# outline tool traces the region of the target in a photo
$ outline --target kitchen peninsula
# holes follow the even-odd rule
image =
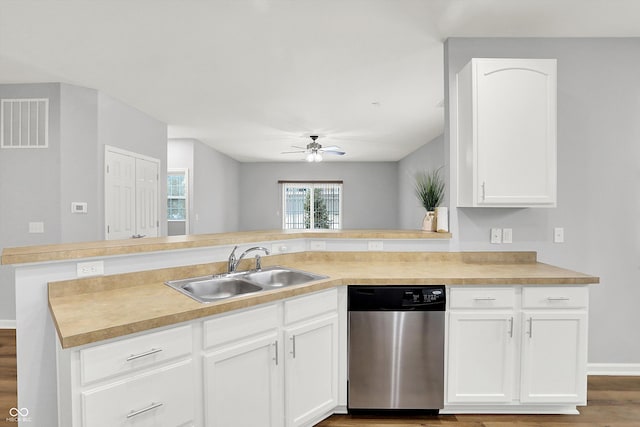
[[[345,378],[346,299],[343,291],[347,284],[446,284],[449,288],[452,319],[467,318],[471,315],[498,315],[500,326],[509,325],[512,339],[516,326],[526,331],[532,314],[548,316],[550,309],[563,309],[562,316],[579,314],[581,331],[586,332],[587,284],[598,283],[599,278],[536,262],[535,252],[489,252],[457,253],[448,251],[448,234],[406,231],[354,230],[329,233],[254,232],[87,243],[7,249],[2,254],[2,264],[15,264],[17,310],[19,406],[29,408],[33,420],[39,425],[57,425],[58,416],[69,425],[92,425],[88,419],[79,420],[78,397],[59,396],[61,411],[49,397],[59,388],[69,390],[81,385],[75,370],[80,353],[155,334],[176,338],[176,344],[187,337],[186,346],[190,355],[193,348],[207,348],[202,337],[207,327],[232,316],[251,316],[258,311],[280,313],[289,302],[313,309],[312,297],[333,298],[337,329],[338,379],[335,400],[322,414],[344,409],[346,403]],[[227,257],[235,243],[247,247],[257,245],[269,247],[274,255],[263,258],[263,266],[281,265],[325,275],[329,278],[283,289],[240,297],[214,304],[201,304],[164,285],[164,281],[225,272]],[[450,378],[446,410],[457,412],[482,412],[482,401],[493,410],[535,412],[535,408],[569,412],[578,403],[566,397],[545,408],[534,400],[519,399],[511,392],[522,387],[506,384],[507,394],[492,401],[455,391],[455,385],[465,388],[464,378],[454,384]],[[201,385],[194,385],[195,405],[186,422],[203,425],[207,410],[202,408]],[[105,275],[77,278],[78,262],[102,261]],[[202,373],[199,355],[187,356],[176,348],[175,358],[184,362],[177,369]],[[92,397],[94,388],[105,383],[82,379],[83,393]],[[480,307],[473,305],[473,297],[466,294],[470,288],[488,296]],[[536,306],[541,300],[540,289],[551,290],[547,307]],[[304,425],[314,418],[292,417],[292,424]],[[382,244],[383,251],[368,251],[371,240]],[[449,364],[458,364],[464,372],[465,361],[449,357]],[[253,268],[252,260],[246,260],[239,269]],[[287,331],[288,325],[273,326],[274,331]],[[513,382],[512,374],[501,379]]]

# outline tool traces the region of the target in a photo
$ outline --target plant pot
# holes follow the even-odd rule
[[[436,219],[435,212],[433,211],[427,211],[423,220],[422,229],[422,230],[427,231],[436,231]]]

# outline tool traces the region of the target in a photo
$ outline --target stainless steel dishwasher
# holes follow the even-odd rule
[[[444,335],[446,295],[444,285],[430,286],[348,286],[348,408],[350,412],[378,410],[422,410],[436,412],[443,407],[444,395]]]

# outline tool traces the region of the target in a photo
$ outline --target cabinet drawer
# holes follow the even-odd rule
[[[337,310],[338,306],[337,290],[336,288],[316,293],[291,300],[285,301],[284,306],[284,317],[285,325],[296,322],[325,313]]]
[[[140,375],[124,381],[120,381],[110,385],[83,392],[82,397],[82,415],[84,427],[118,427],[122,426],[151,427],[173,427],[186,424],[194,419],[194,394],[195,388],[193,362],[189,360]]]
[[[511,287],[496,288],[494,287],[476,287],[471,286],[467,287],[454,287],[450,288],[450,303],[449,307],[452,309],[461,308],[511,308],[515,307],[515,289]]]
[[[541,286],[539,287],[523,287],[523,308],[588,308],[588,287],[555,287]]]
[[[156,365],[181,356],[192,354],[192,337],[191,326],[184,326],[127,339],[86,349],[80,350],[81,382],[84,384],[114,375],[121,374]]]
[[[253,309],[238,313],[220,316],[204,322],[204,347],[207,348],[219,345],[224,343],[241,339],[245,337],[269,331],[278,327],[278,311],[276,305],[269,305],[269,306]]]

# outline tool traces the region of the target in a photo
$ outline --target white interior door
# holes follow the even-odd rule
[[[105,151],[105,160],[106,164],[105,175],[105,231],[107,240],[120,239],[126,239],[135,234],[135,197],[136,178],[135,173],[136,163],[134,157],[112,151]]]
[[[159,175],[160,161],[107,146],[105,153],[105,235],[106,240],[125,239],[136,237],[157,237],[159,233]]]
[[[136,237],[157,237],[159,224],[158,217],[158,194],[159,172],[159,163],[136,157],[135,161],[136,167],[136,205],[135,209],[136,225]]]

